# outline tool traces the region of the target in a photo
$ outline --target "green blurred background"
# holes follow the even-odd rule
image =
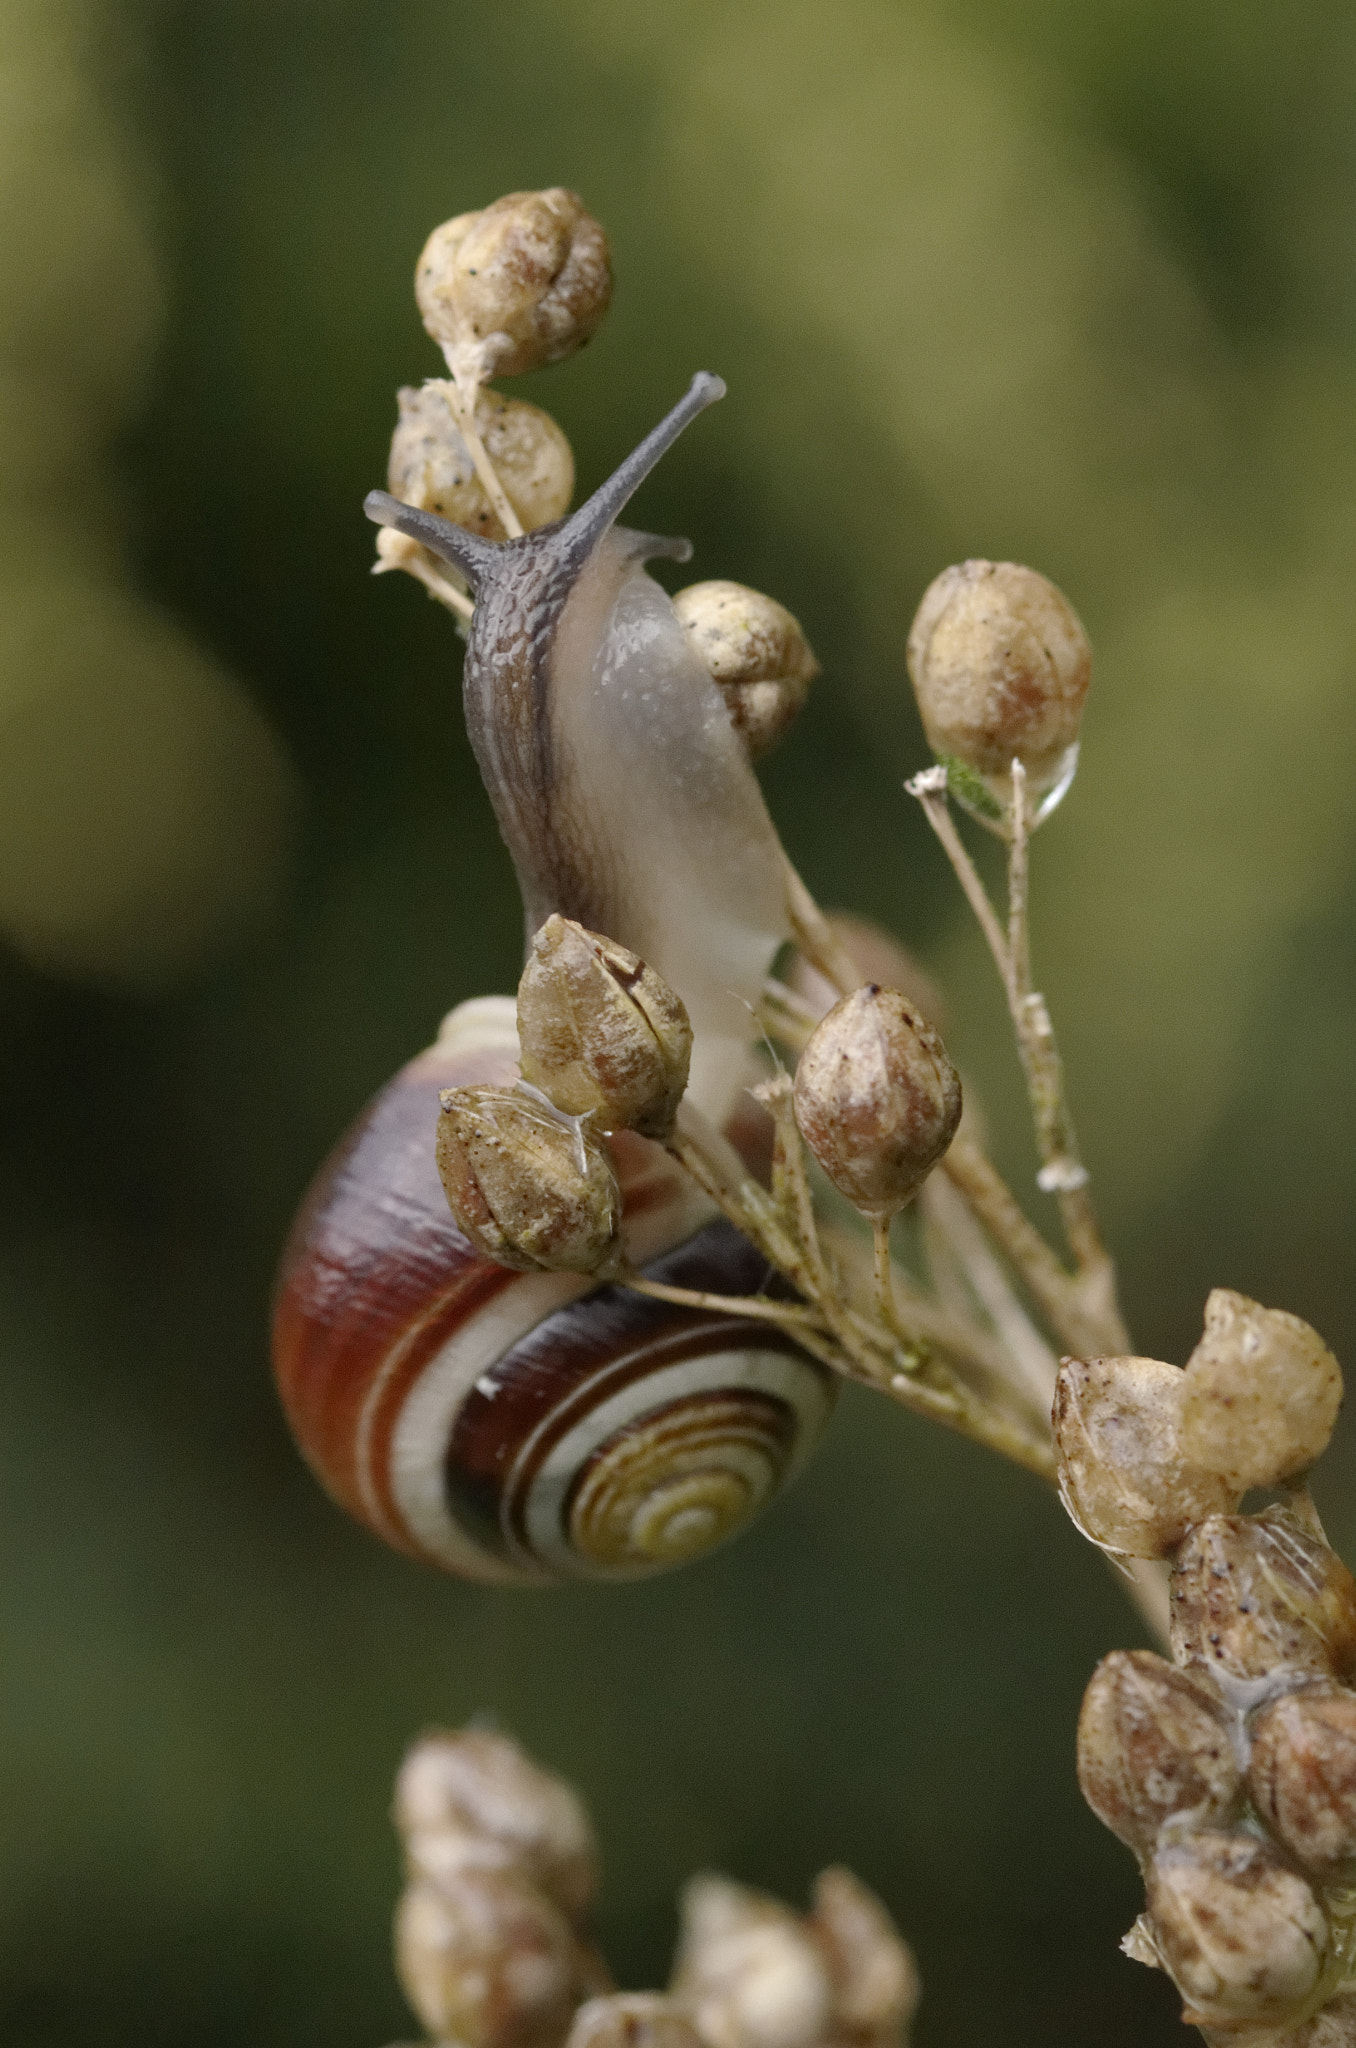
[[[396,385],[439,370],[409,292],[413,258],[434,223],[516,187],[573,184],[613,234],[618,298],[593,348],[519,389],[556,412],[591,488],[704,365],[731,391],[645,488],[643,523],[693,535],[697,571],[764,586],[799,612],[826,666],[810,710],[765,777],[775,817],[816,892],[891,922],[946,982],[951,1037],[1021,1187],[1033,1171],[1001,1014],[951,881],[898,785],[924,758],[901,658],[912,607],[937,569],[970,553],[1033,561],[1070,592],[1099,650],[1079,785],[1037,846],[1037,949],[1141,1347],[1180,1360],[1217,1282],[1303,1313],[1356,1362],[1348,1235],[1356,1177],[1355,845],[1356,18],[1343,0],[688,0],[474,6],[448,0],[0,0],[0,1335],[4,1542],[0,1782],[0,2037],[8,2047],[371,2048],[413,2030],[390,1974],[387,1925],[399,1878],[385,1804],[401,1746],[419,1726],[488,1710],[586,1790],[607,1843],[603,1938],[625,1983],[663,1979],[680,1879],[709,1864],[798,1899],[821,1864],[845,1859],[886,1896],[922,1960],[921,2045],[1178,2041],[1170,1988],[1116,1952],[1139,1901],[1131,1861],[1079,1805],[1071,1767],[1076,1705],[1095,1658],[1138,1631],[1100,1563],[1031,1481],[865,1398],[847,1400],[812,1473],[750,1537],[700,1568],[639,1589],[512,1596],[444,1583],[384,1551],[332,1510],[299,1463],[274,1406],[264,1343],[271,1267],[295,1200],[333,1137],[457,999],[514,983],[515,893],[461,730],[452,624],[404,578],[372,583],[362,492],[382,479]],[[1318,1489],[1336,1541],[1356,1550],[1356,1445],[1335,1447]]]

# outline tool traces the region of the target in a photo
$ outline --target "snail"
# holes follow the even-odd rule
[[[461,1575],[502,1584],[640,1577],[687,1561],[734,1533],[801,1467],[834,1404],[835,1378],[773,1323],[666,1303],[574,1274],[509,1272],[473,1250],[452,1219],[435,1170],[433,1140],[441,1089],[514,1079],[518,1046],[512,1000],[489,997],[454,1010],[434,1043],[380,1092],[313,1183],[284,1252],[274,1315],[274,1366],[289,1421],[315,1471],[341,1504],[394,1545]],[[365,509],[454,564],[476,592],[463,673],[467,728],[522,888],[527,942],[553,911],[609,936],[651,962],[683,999],[695,1032],[688,1102],[717,1127],[733,1127],[746,1083],[751,1009],[788,927],[785,857],[725,703],[644,561],[690,558],[691,544],[619,528],[616,515],[679,433],[725,386],[704,373],[604,485],[571,516],[498,544],[374,491]],[[769,1276],[761,1258],[657,1145],[625,1130],[610,1139],[623,1197],[623,1227],[632,1264],[671,1285],[737,1296],[757,1291]]]

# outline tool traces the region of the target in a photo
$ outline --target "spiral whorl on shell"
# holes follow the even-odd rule
[[[512,1080],[518,1048],[511,1000],[492,997],[463,1005],[447,1019],[438,1041],[385,1087],[318,1176],[284,1255],[274,1322],[275,1371],[290,1421],[315,1470],[336,1499],[390,1543],[460,1575],[503,1583],[644,1577],[701,1555],[741,1528],[792,1475],[812,1447],[834,1401],[833,1377],[772,1324],[672,1305],[573,1275],[511,1272],[475,1252],[453,1223],[434,1165],[432,1138],[441,1087]],[[711,1209],[661,1147],[622,1131],[611,1142],[624,1197],[624,1226],[634,1263],[671,1284],[739,1295],[762,1287],[768,1271],[753,1247]]]

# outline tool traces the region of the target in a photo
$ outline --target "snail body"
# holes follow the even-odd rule
[[[339,1502],[392,1545],[463,1576],[503,1583],[648,1576],[706,1552],[749,1520],[798,1469],[820,1432],[835,1398],[832,1376],[771,1324],[664,1303],[572,1274],[514,1272],[477,1253],[453,1222],[435,1169],[432,1139],[442,1087],[512,1080],[517,1053],[512,1001],[489,997],[453,1011],[435,1045],[407,1065],[378,1095],[316,1179],[283,1256],[274,1322],[274,1366],[290,1423],[319,1477]],[[612,1137],[629,1253],[637,1265],[674,1285],[740,1294],[761,1286],[767,1271],[752,1247],[710,1207],[661,1148],[626,1131]]]
[[[646,1576],[703,1553],[742,1526],[800,1466],[829,1415],[836,1382],[775,1323],[660,1301],[572,1273],[509,1271],[473,1247],[450,1215],[433,1158],[441,1090],[515,1081],[519,1049],[512,1001],[487,997],[452,1012],[436,1042],[383,1089],[317,1177],[284,1253],[274,1324],[275,1371],[291,1424],[318,1475],[341,1504],[394,1545],[464,1576],[506,1583]],[[725,391],[718,378],[697,376],[683,399],[586,504],[570,516],[498,545],[378,492],[367,513],[452,562],[476,593],[463,673],[467,728],[521,885],[528,942],[555,911],[641,955],[681,997],[694,1029],[689,1100],[717,1127],[731,1127],[745,1089],[751,1008],[787,930],[785,858],[723,697],[644,561],[690,556],[690,545],[618,528],[617,513],[685,425]],[[768,1268],[660,1146],[628,1130],[608,1139],[622,1195],[622,1233],[630,1263],[669,1285],[730,1296],[761,1290]]]

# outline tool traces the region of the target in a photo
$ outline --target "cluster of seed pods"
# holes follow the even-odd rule
[[[1185,1370],[1147,1359],[1065,1360],[1056,1397],[1055,1424],[1065,1502],[1083,1530],[1111,1552],[1170,1558],[1170,1660],[1147,1651],[1114,1652],[1099,1664],[1085,1695],[1078,1731],[1079,1784],[1095,1813],[1137,1854],[1145,1879],[1146,1907],[1124,1944],[1131,1957],[1167,1971],[1184,1999],[1183,2015],[1217,2048],[1339,2048],[1356,2040],[1356,1578],[1329,1547],[1300,1476],[1326,1444],[1341,1400],[1341,1372],[1315,1332],[1298,1319],[1218,1289],[1208,1304],[1205,1335]],[[1276,1487],[1282,1498],[1256,1513],[1238,1513],[1245,1491]]]
[[[407,1882],[396,1916],[396,1963],[405,1994],[435,2043],[468,2048],[902,2048],[919,1989],[913,1958],[880,1902],[846,1869],[827,1869],[816,1881],[811,1912],[804,1916],[761,1893],[709,1873],[692,1880],[683,1894],[679,1945],[668,1993],[618,1993],[587,1930],[586,1916],[598,1883],[598,1850],[587,1812],[572,1788],[534,1764],[511,1739],[487,1729],[429,1733],[412,1747],[398,1775],[394,1816],[405,1850]]]

